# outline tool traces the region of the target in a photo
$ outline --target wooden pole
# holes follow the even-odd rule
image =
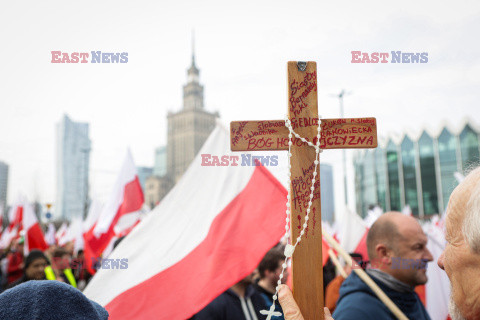
[[[342,276],[343,278],[347,278],[348,276],[337,257],[335,255],[332,249],[329,249],[328,252],[330,258],[339,272]]]

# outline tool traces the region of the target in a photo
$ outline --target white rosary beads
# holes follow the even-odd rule
[[[313,177],[311,181],[309,200],[304,222],[303,227],[294,245],[287,243],[284,253],[286,258],[282,266],[282,271],[278,280],[275,294],[273,296],[273,303],[268,311],[263,309],[260,313],[267,316],[267,320],[271,320],[271,316],[281,316],[281,313],[275,311],[275,303],[278,298],[278,290],[284,276],[284,272],[287,267],[288,259],[292,257],[296,247],[301,241],[307,227],[308,227],[309,215],[311,210],[315,187],[315,183],[319,161],[319,155],[322,151],[320,148],[321,126],[320,116],[318,121],[316,145],[306,139],[307,138],[302,137],[293,130],[290,120],[286,116],[285,125],[289,130],[288,169],[287,175],[288,177],[288,189],[286,207],[286,220],[285,231],[286,229],[285,237],[288,243],[291,215],[291,206],[290,202],[291,198],[291,158],[292,154],[291,151],[293,135],[310,146],[315,148],[316,154],[314,162],[314,168]]]

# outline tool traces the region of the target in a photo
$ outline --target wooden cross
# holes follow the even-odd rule
[[[324,303],[323,288],[322,244],[321,221],[320,185],[320,174],[317,174],[313,200],[308,227],[292,258],[293,294],[306,320],[323,319],[323,309]],[[288,72],[288,115],[294,131],[308,140],[316,144],[318,120],[316,62],[300,62],[290,61],[287,66]],[[291,239],[294,244],[301,231],[307,209],[314,169],[315,149],[294,136],[291,151],[292,155],[291,160]],[[274,120],[272,121],[239,121],[231,122],[231,151],[255,151],[288,150],[289,132],[284,120]],[[375,148],[377,144],[376,118],[356,118],[354,119],[322,119],[320,145],[321,149],[364,148]]]

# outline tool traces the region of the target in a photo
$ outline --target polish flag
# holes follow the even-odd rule
[[[354,252],[362,255],[362,261],[369,261],[368,251],[367,246],[367,238],[368,232],[371,227],[379,217],[383,214],[383,210],[380,207],[376,206],[367,212],[367,215],[363,221],[364,231],[362,237],[358,241],[357,245],[353,251]]]
[[[202,166],[201,154],[209,154],[217,156],[231,154],[228,130],[219,124],[210,136],[182,178],[156,208],[141,221],[110,255],[110,259],[128,259],[128,269],[115,271],[100,269],[84,291],[86,296],[106,307],[112,319],[158,319],[163,320],[187,319],[196,313],[228,288],[252,272],[269,249],[279,242],[285,231],[286,188],[263,166]]]
[[[338,229],[338,236],[340,240],[341,246],[348,252],[355,252],[360,249],[358,245],[362,243],[362,239],[366,239],[366,235],[368,231],[367,225],[362,219],[359,215],[351,211],[346,207],[343,209],[343,214],[339,216]],[[366,258],[364,256],[364,261]]]
[[[94,226],[98,219],[103,209],[103,205],[99,200],[95,199],[93,199],[90,205],[90,207],[86,218],[83,223],[83,233],[86,233]]]
[[[63,239],[65,236],[68,229],[68,226],[66,222],[64,222],[60,227],[56,233],[55,235],[55,239],[57,244],[62,245],[66,243]],[[61,243],[63,244],[60,244]]]
[[[131,153],[128,151],[113,190],[98,219],[94,226],[90,230],[84,234],[84,250],[87,263],[87,267],[92,274],[96,271],[92,268],[92,258],[96,258],[100,257],[115,235],[115,226],[122,216],[133,213],[141,209],[144,202],[143,192],[141,187]]]
[[[45,235],[45,239],[46,239],[48,245],[54,245],[56,244],[55,233],[56,232],[54,224],[50,222],[48,225],[48,227],[47,231]]]
[[[25,257],[32,249],[37,249],[42,251],[47,250],[48,246],[45,240],[44,235],[36,216],[34,212],[33,206],[29,204],[25,204],[23,212],[23,228],[25,231],[25,242],[24,251]]]
[[[11,231],[15,228],[17,228],[17,233],[18,233],[22,230],[23,208],[23,207],[26,202],[26,200],[24,196],[20,194],[15,201],[8,213],[9,225],[8,230]]]
[[[66,231],[59,241],[59,245],[62,246],[69,242],[73,242],[74,246],[74,252],[77,252],[84,247],[83,234],[83,222],[81,217],[75,217],[70,224],[66,230]]]

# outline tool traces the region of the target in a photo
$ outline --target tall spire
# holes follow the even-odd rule
[[[195,38],[194,29],[192,29],[192,67],[195,67]]]

